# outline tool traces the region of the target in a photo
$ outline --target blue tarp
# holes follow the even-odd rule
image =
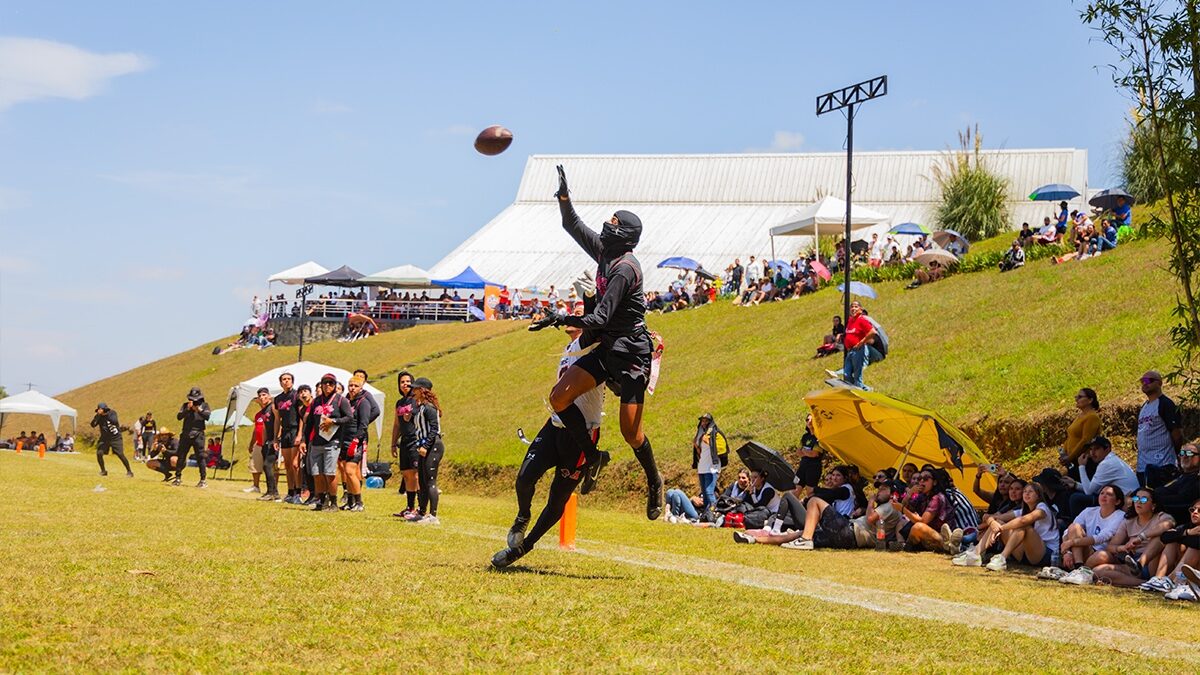
[[[431,283],[435,286],[447,288],[459,288],[482,289],[487,285],[498,286],[502,286],[502,284],[491,282],[484,279],[469,266],[459,274],[449,279],[439,280],[431,280]]]

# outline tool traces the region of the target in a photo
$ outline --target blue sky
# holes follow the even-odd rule
[[[13,394],[30,381],[52,394],[236,332],[268,274],[311,258],[331,267],[347,263],[366,273],[407,262],[428,268],[512,201],[527,155],[544,153],[720,153],[752,150],[829,151],[843,148],[845,125],[840,116],[814,117],[814,95],[886,72],[891,93],[862,109],[856,127],[856,150],[943,149],[969,124],[979,124],[987,146],[1088,148],[1092,186],[1110,183],[1128,104],[1101,67],[1112,55],[1078,19],[1079,5],[1066,2],[799,3],[795,2],[422,3],[310,2],[103,3],[8,0],[0,6],[0,382]],[[480,157],[471,147],[475,132],[495,122],[513,129],[517,141],[501,157]]]

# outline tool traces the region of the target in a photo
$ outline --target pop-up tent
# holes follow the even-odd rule
[[[362,285],[396,288],[430,288],[432,284],[429,273],[421,268],[411,265],[401,265],[363,277],[358,280]]]
[[[472,267],[468,266],[456,276],[449,279],[439,280],[431,280],[435,286],[447,288],[461,288],[482,289],[489,285],[496,286],[502,286],[503,284],[494,283],[483,279]]]
[[[899,468],[908,461],[920,466],[927,463],[947,470],[961,491],[978,507],[988,506],[966,485],[966,479],[974,477],[976,467],[989,462],[971,438],[935,412],[877,393],[851,388],[835,388],[809,393],[804,399],[812,411],[814,432],[822,446],[844,461],[856,465],[865,476],[888,467]],[[990,491],[996,488],[995,477],[984,471],[980,488]]]
[[[328,273],[328,269],[313,261],[308,261],[272,275],[267,279],[268,283],[279,282],[286,284],[295,285],[303,284],[305,279]]]
[[[772,248],[774,236],[813,236],[815,241],[822,235],[836,235],[844,232],[846,216],[846,201],[827,195],[820,200],[800,210],[788,218],[781,224],[771,228]],[[850,228],[852,232],[888,222],[890,218],[886,215],[863,207],[852,205]]]
[[[228,412],[228,408],[219,408],[211,411],[210,417],[206,424],[206,428],[210,429],[226,430],[224,431],[232,430],[235,426],[240,428],[245,427],[253,427],[255,422],[244,415],[239,418],[235,419],[232,414]]]
[[[56,431],[62,417],[70,417],[72,422],[72,433],[76,432],[76,410],[57,400],[36,391],[31,390],[0,399],[0,429],[2,429],[6,417],[11,414],[29,414],[46,415],[50,417]]]
[[[364,275],[344,264],[343,266],[335,270],[322,274],[310,277],[304,279],[304,283],[325,286],[354,287],[364,285],[358,282]]]
[[[281,374],[287,372],[293,375],[295,387],[306,383],[314,388],[324,374],[331,373],[345,386],[352,374],[343,369],[308,361],[303,361],[270,370],[234,386],[230,391],[230,405],[236,418],[244,415],[255,399],[259,388],[266,387],[273,397],[282,391],[278,381]],[[364,389],[375,401],[381,410],[384,410],[385,394],[368,383]],[[384,417],[382,413],[375,421],[376,435],[381,437]]]

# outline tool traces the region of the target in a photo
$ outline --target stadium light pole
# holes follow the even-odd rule
[[[887,76],[884,75],[846,87],[819,95],[816,99],[816,113],[818,117],[825,113],[846,109],[847,132],[846,213],[844,227],[843,251],[845,255],[844,270],[843,325],[848,326],[850,303],[851,266],[850,259],[852,192],[853,123],[857,105],[887,94]],[[843,348],[843,378],[848,365],[848,350]]]
[[[303,361],[303,350],[305,339],[305,324],[307,312],[306,302],[307,295],[311,293],[313,289],[313,285],[309,284],[304,284],[301,288],[296,291],[296,296],[300,298],[301,302],[301,306],[299,326],[299,345],[298,362]]]

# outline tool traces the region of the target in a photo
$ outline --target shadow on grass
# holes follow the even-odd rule
[[[631,576],[599,574],[579,574],[515,565],[499,570],[489,566],[485,569],[490,573],[499,574],[531,574],[539,576],[548,576],[579,580],[629,580]]]

